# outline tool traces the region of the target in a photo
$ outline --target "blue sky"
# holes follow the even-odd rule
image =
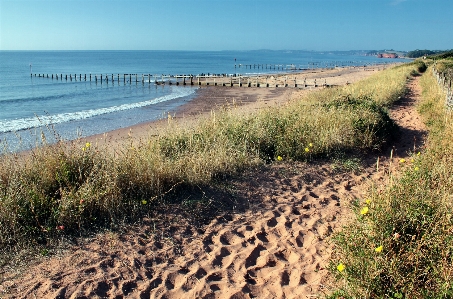
[[[453,49],[453,0],[257,0],[68,0],[0,0],[0,50],[246,50],[261,49],[322,50],[392,49],[399,50],[430,49]]]

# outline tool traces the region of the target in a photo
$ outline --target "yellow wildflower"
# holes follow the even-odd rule
[[[283,158],[280,156],[278,156],[277,159],[278,161],[282,161]]]
[[[421,153],[419,152],[418,151],[417,156],[420,156]]]
[[[382,252],[383,248],[382,244],[381,246],[380,246],[376,248],[375,247],[375,252],[379,253]]]
[[[340,272],[343,272],[345,269],[346,268],[344,264],[342,263],[341,263],[337,266],[337,270]]]
[[[308,148],[309,147],[305,148],[305,152],[309,152],[311,150]]]
[[[313,147],[313,144],[311,143],[309,143],[309,147]]]
[[[89,149],[91,145],[88,141],[82,149],[82,151],[84,151],[88,150],[88,147]]]
[[[361,209],[360,214],[363,215],[367,214],[369,210],[369,209],[366,205],[365,207]]]
[[[419,167],[417,166],[413,169],[416,171],[420,170],[419,169]]]
[[[366,204],[370,205],[369,204],[371,203],[371,199],[367,199],[365,200]]]
[[[405,163],[406,161],[404,158],[402,159],[400,159],[400,163]]]
[[[146,206],[147,202],[146,200],[142,200],[141,202],[144,206],[145,204]]]

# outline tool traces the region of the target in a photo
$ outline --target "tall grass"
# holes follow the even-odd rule
[[[379,105],[386,106],[390,105],[406,93],[406,80],[409,79],[410,75],[421,70],[418,69],[423,67],[423,63],[416,62],[414,63],[406,64],[394,67],[391,71],[378,73],[366,79],[354,84],[345,87],[345,92],[355,96],[364,95],[370,98]]]
[[[279,108],[272,108],[248,114],[240,112],[234,107],[227,107],[189,129],[183,129],[170,119],[167,131],[157,137],[135,144],[123,144],[114,153],[105,146],[76,142],[37,147],[27,157],[5,154],[0,159],[0,250],[5,252],[26,244],[46,244],[63,234],[75,235],[94,227],[116,225],[142,217],[167,200],[166,194],[171,190],[172,194],[208,185],[215,179],[221,179],[249,167],[274,161],[278,157],[288,160],[310,160],[331,155],[335,152],[350,152],[380,149],[394,132],[394,125],[387,115],[386,106],[404,93],[404,84],[415,65],[412,64],[387,70],[355,85],[340,88],[326,89],[289,103]]]
[[[384,189],[379,186],[374,187],[366,199],[359,199],[355,208],[357,215],[356,221],[345,227],[333,240],[336,247],[335,257],[332,262],[331,269],[338,279],[341,288],[330,297],[337,298],[453,298],[453,292],[453,166],[453,147],[451,143],[453,136],[453,119],[451,113],[446,110],[444,104],[444,95],[429,70],[422,76],[423,100],[419,108],[430,133],[426,150],[420,153],[414,153],[406,164],[401,176]]]

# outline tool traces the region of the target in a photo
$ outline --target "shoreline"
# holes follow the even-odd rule
[[[107,131],[74,139],[63,139],[62,141],[69,146],[78,146],[87,142],[97,146],[102,150],[108,149],[108,151],[115,152],[126,145],[137,146],[144,142],[163,134],[168,130],[169,116],[173,127],[182,127],[186,128],[197,124],[201,118],[209,117],[211,113],[227,105],[239,106],[247,113],[268,107],[282,105],[287,102],[299,98],[309,92],[323,88],[324,81],[329,86],[341,86],[364,79],[383,69],[393,66],[397,63],[360,67],[343,67],[332,69],[315,69],[301,72],[265,74],[273,84],[278,81],[283,82],[285,77],[300,81],[306,79],[309,85],[316,79],[319,83],[318,87],[299,88],[295,87],[251,87],[202,85],[195,91],[195,95],[188,99],[179,99],[183,104],[162,113],[162,118],[147,121],[122,128]],[[34,150],[42,146],[39,142],[38,144],[28,149],[16,150],[6,149],[10,154],[25,156]],[[36,129],[34,138],[39,139],[39,128]],[[56,145],[52,141],[49,146]]]
[[[301,81],[305,79],[310,84],[316,79],[319,83],[318,87],[299,88],[295,87],[239,87],[203,85],[196,90],[194,96],[189,99],[184,99],[182,105],[164,112],[162,116],[167,115],[167,117],[151,120],[122,128],[107,131],[102,133],[90,135],[74,139],[62,140],[69,145],[75,145],[89,142],[97,146],[110,148],[114,150],[125,144],[137,145],[141,142],[157,136],[165,132],[168,126],[168,116],[170,116],[173,123],[182,128],[194,126],[200,118],[207,117],[214,111],[228,105],[240,106],[242,110],[248,113],[254,110],[277,105],[281,105],[306,93],[322,88],[324,83],[330,86],[341,86],[369,77],[377,71],[396,65],[383,64],[365,67],[343,67],[332,69],[313,69],[300,72],[264,74],[259,77],[268,77],[271,82],[283,82],[284,78]],[[14,154],[25,155],[40,145],[28,149],[9,152]]]

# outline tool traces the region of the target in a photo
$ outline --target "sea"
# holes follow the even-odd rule
[[[283,68],[289,66],[296,70],[340,66],[360,66],[390,63],[406,60],[379,58],[351,52],[278,51],[264,50],[254,51],[0,51],[0,151],[14,152],[30,149],[42,143],[43,134],[48,144],[60,139],[69,140],[84,137],[159,119],[164,117],[179,106],[196,97],[198,86],[161,84],[155,84],[155,78],[164,75],[189,75],[210,74],[245,75],[286,72]],[[133,75],[130,80],[123,81],[123,74],[138,74],[138,83]],[[100,81],[100,75],[114,77],[113,81]],[[151,76],[142,83],[142,74]],[[277,65],[282,68],[271,69],[270,65]],[[268,64],[269,68],[261,67]],[[122,74],[119,80],[117,74]]]

